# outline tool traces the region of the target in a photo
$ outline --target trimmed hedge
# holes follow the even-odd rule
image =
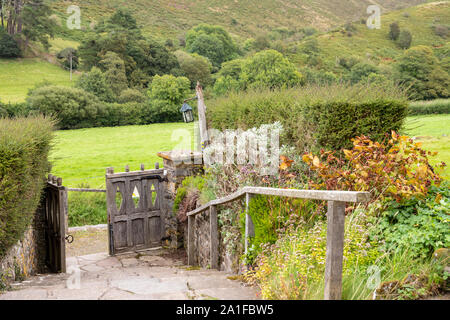
[[[375,140],[380,140],[392,130],[398,131],[401,127],[406,116],[408,103],[405,93],[397,88],[382,88],[373,84],[351,86],[343,84],[337,84],[328,86],[312,86],[301,88],[278,90],[271,90],[232,93],[228,96],[208,101],[207,117],[210,126],[220,130],[240,128],[244,130],[280,120],[284,128],[280,143],[296,146],[300,153],[312,151],[317,151],[322,148],[330,150],[338,150],[351,147],[351,138],[364,134]]]
[[[9,249],[21,238],[32,221],[33,216],[39,204],[43,188],[45,184],[45,177],[50,168],[48,156],[53,135],[54,121],[41,115],[36,117],[11,119],[0,118],[0,257],[4,256]]]
[[[416,115],[439,114],[450,114],[450,99],[435,99],[437,100],[425,101],[415,101],[410,103],[409,108],[409,115]]]

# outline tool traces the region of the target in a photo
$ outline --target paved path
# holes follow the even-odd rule
[[[160,250],[146,252],[142,255],[136,253],[114,257],[109,257],[105,252],[77,257],[71,257],[67,259],[67,274],[50,274],[34,276],[25,281],[12,284],[13,290],[0,295],[0,300],[17,299],[21,300],[52,299],[103,299],[107,300],[124,299],[257,299],[256,288],[244,286],[241,282],[228,279],[229,274],[213,270],[191,270],[185,266],[181,260],[175,256],[171,256]]]

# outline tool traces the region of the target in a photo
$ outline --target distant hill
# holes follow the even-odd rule
[[[339,72],[339,67],[335,61],[340,57],[353,57],[379,65],[387,65],[395,61],[398,56],[404,52],[397,44],[388,37],[390,24],[395,21],[399,24],[401,30],[409,30],[412,34],[412,41],[411,46],[423,45],[430,46],[437,50],[448,45],[448,37],[443,37],[436,34],[433,28],[438,25],[445,25],[448,29],[450,20],[450,1],[440,1],[420,5],[388,13],[381,16],[381,29],[370,29],[360,22],[355,22],[346,28],[342,26],[326,33],[316,34],[290,46],[300,48],[311,38],[317,39],[321,68]],[[299,66],[307,64],[307,56],[300,51],[288,54],[290,60]]]
[[[366,12],[368,5],[377,4],[381,7],[382,13],[427,2],[426,0],[277,0],[137,0],[130,1],[116,0],[75,0],[71,1],[59,0],[51,0],[52,7],[63,22],[69,15],[65,12],[70,4],[78,5],[81,9],[82,28],[88,28],[90,24],[112,14],[118,7],[130,9],[146,34],[150,34],[162,38],[175,38],[197,24],[202,23],[216,24],[224,27],[233,35],[244,38],[253,37],[259,34],[269,32],[276,28],[282,27],[291,30],[297,30],[304,27],[312,27],[318,30],[324,31],[347,22],[369,16]]]

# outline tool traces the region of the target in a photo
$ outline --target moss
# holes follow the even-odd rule
[[[14,267],[15,281],[22,281],[26,279],[26,277],[24,273],[22,271],[19,265],[15,259],[14,263]]]

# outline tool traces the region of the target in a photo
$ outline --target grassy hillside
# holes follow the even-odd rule
[[[63,25],[67,16],[66,9],[71,4],[78,5],[81,9],[82,25],[86,28],[90,23],[101,19],[112,14],[117,7],[124,7],[130,9],[146,33],[165,38],[169,37],[173,38],[201,22],[220,25],[226,28],[232,34],[245,38],[271,31],[275,28],[283,27],[293,30],[305,27],[313,27],[319,30],[325,30],[352,20],[368,16],[366,10],[368,5],[374,4],[373,0],[342,0],[338,1],[320,0],[270,0],[248,1],[226,0],[137,0],[133,1],[113,0],[75,0],[68,2],[64,0],[51,0],[53,9],[57,11]],[[426,0],[378,0],[377,2],[384,12],[427,2]]]
[[[413,7],[388,13],[381,17],[381,29],[370,29],[359,21],[352,24],[354,29],[349,36],[346,30],[342,27],[337,28],[327,33],[314,35],[318,42],[322,67],[332,70],[338,68],[336,64],[336,58],[345,56],[347,57],[354,56],[366,61],[370,61],[376,64],[388,64],[394,61],[397,56],[403,52],[396,43],[388,38],[389,26],[392,22],[397,21],[401,30],[408,29],[412,34],[413,39],[411,46],[422,45],[432,46],[436,48],[441,47],[449,41],[433,33],[432,24],[448,24],[450,20],[450,2],[444,1],[423,4]],[[306,63],[307,56],[300,53],[295,53],[290,55],[290,59],[297,64],[302,65]]]
[[[60,85],[71,86],[78,76],[73,74],[73,80],[71,83],[69,76],[69,72],[56,65],[50,63],[37,58],[28,58],[26,59],[0,59],[0,101],[5,102],[21,102],[25,100],[28,90],[36,84],[46,80],[54,84]]]

